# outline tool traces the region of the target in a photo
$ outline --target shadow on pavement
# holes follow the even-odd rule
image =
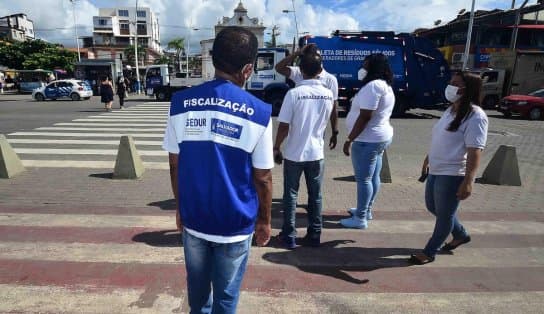
[[[113,173],[98,173],[96,174],[90,174],[89,177],[105,179],[112,179],[113,177]]]
[[[176,210],[176,203],[175,199],[169,199],[167,200],[159,201],[148,203],[147,206],[151,206],[158,207],[162,210]]]
[[[336,177],[332,179],[335,181],[339,181],[350,182],[356,182],[355,178],[352,174],[351,176],[340,177]]]
[[[107,112],[103,109],[98,109],[96,110],[80,110],[76,112],[80,112],[87,113],[104,112],[104,113]]]
[[[319,248],[305,247],[299,247],[294,250],[289,250],[278,252],[270,252],[263,254],[263,259],[272,263],[293,266],[302,271],[332,277],[341,280],[356,284],[365,284],[370,281],[367,279],[361,279],[353,277],[349,272],[365,272],[372,271],[384,268],[405,267],[412,266],[407,260],[408,255],[416,252],[416,249],[406,248],[375,248],[353,247],[339,247],[339,245],[354,243],[356,241],[350,240],[333,240],[335,241],[323,242]],[[274,241],[270,246],[275,247],[281,247],[275,238]],[[297,239],[297,243],[302,243],[302,239]],[[394,257],[399,255],[404,256],[400,258]]]
[[[182,247],[181,235],[178,230],[173,229],[171,230],[156,231],[148,232],[144,232],[133,236],[132,241],[142,243],[152,246],[157,247]]]

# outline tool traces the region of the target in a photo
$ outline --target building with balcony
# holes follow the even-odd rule
[[[1,17],[0,18],[0,38],[9,41],[22,41],[31,40],[35,39],[34,24],[32,20],[28,19],[26,14],[20,13]]]
[[[520,9],[501,10],[497,9],[489,11],[480,10],[475,12],[474,24],[472,32],[468,67],[488,67],[490,58],[492,54],[510,51],[514,49],[523,50],[544,51],[544,1],[539,0],[537,4],[524,7]],[[466,43],[470,12],[461,12],[455,19],[445,24],[429,29],[421,29],[414,31],[417,35],[431,39],[443,53],[453,69],[458,69],[462,67],[463,57]]]
[[[82,37],[83,41],[83,47],[89,49],[90,55],[94,55],[98,59],[120,59],[125,63],[129,63],[129,59],[124,50],[134,44],[137,37],[138,47],[143,47],[143,59],[138,61],[140,65],[152,64],[161,54],[159,25],[158,18],[149,8],[143,7],[120,7],[118,8],[99,8],[99,16],[93,16],[93,35],[88,37]],[[139,57],[142,57],[139,52]]]

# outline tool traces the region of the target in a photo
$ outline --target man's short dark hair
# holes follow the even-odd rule
[[[218,33],[214,41],[212,51],[212,60],[215,68],[228,74],[234,74],[238,72],[247,64],[253,64],[255,61],[258,49],[258,43],[257,38],[252,32],[245,28],[234,26],[230,27],[226,27]]]
[[[301,72],[305,75],[310,77],[314,77],[318,75],[322,70],[322,58],[320,54],[316,53],[306,53],[301,56],[301,59],[299,65]]]

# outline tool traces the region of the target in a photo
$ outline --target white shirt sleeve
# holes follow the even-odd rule
[[[373,110],[377,110],[380,100],[384,93],[383,89],[379,85],[379,81],[375,80],[366,84],[357,94],[353,100],[352,105],[360,109]]]
[[[292,90],[291,90],[289,91],[288,91],[284,98],[277,120],[279,122],[283,122],[288,124],[292,124],[291,123],[293,117],[294,109],[294,103]]]
[[[333,99],[334,101],[338,100],[338,83],[337,79],[334,75],[330,74],[330,86],[327,87],[331,90],[331,91],[333,95]]]
[[[467,127],[464,133],[464,141],[466,147],[484,149],[486,145],[487,140],[488,124],[488,119],[484,112],[477,112],[475,116],[468,121]]]
[[[290,70],[290,75],[289,79],[290,79],[296,83],[294,84],[298,84],[301,81],[303,80],[303,76],[298,66],[288,66],[288,67]]]
[[[261,169],[272,169],[274,166],[273,153],[272,124],[272,120],[271,118],[263,134],[259,140],[252,154],[252,164],[254,168]]]
[[[177,154],[179,154],[179,148],[173,123],[173,118],[169,115],[167,122],[162,148],[170,153]]]

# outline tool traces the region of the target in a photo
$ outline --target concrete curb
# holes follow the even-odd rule
[[[113,175],[113,179],[139,179],[143,174],[145,170],[143,163],[139,155],[134,142],[133,138],[129,135],[123,135],[121,137]]]
[[[0,134],[0,178],[12,178],[25,170],[24,166],[16,153],[8,142],[6,137],[2,134]]]

